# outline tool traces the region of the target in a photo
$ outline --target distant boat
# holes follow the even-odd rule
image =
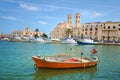
[[[52,43],[60,43],[61,41],[62,40],[55,38],[50,39],[54,42]]]
[[[18,42],[22,41],[21,37],[18,36],[14,36],[10,41],[14,42]]]
[[[9,41],[9,38],[2,38],[4,39],[0,39],[3,41]]]
[[[89,45],[98,44],[98,42],[94,42],[94,40],[93,40],[88,37],[84,37],[83,39],[78,39],[77,42],[79,44],[84,44]]]
[[[58,56],[53,57],[51,56],[52,57],[48,56],[50,57],[36,56],[32,56],[32,60],[33,59],[35,63],[38,68],[54,68],[52,69],[57,68],[55,69],[62,68],[66,69],[69,68],[82,68],[94,66],[97,64],[98,60],[98,58],[94,56],[91,57],[93,58],[81,57],[66,57],[60,56],[56,57]]]
[[[53,41],[51,39],[47,38],[45,39],[45,43],[53,43]]]
[[[60,42],[63,43],[74,44],[78,43],[72,38],[65,38]]]
[[[37,38],[33,39],[29,42],[40,43],[46,42],[41,38],[43,37],[39,37]]]

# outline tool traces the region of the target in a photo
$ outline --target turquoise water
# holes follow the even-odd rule
[[[119,80],[120,78],[120,46],[95,45],[81,45],[63,44],[46,44],[21,42],[6,42],[0,41],[0,80]],[[89,56],[90,53],[93,48],[96,48],[98,51],[97,56],[98,56],[100,61],[97,66],[83,69],[40,69],[37,71],[35,71],[34,65],[34,61],[32,60],[32,56],[35,55],[42,55],[46,56],[51,55],[58,54],[62,53],[69,54],[69,53],[78,55],[81,53],[79,52],[84,52],[84,56]],[[73,48],[73,51],[70,51],[70,48]]]

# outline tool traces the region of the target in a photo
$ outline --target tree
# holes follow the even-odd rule
[[[38,33],[39,31],[38,27],[37,29],[36,27],[35,32],[36,32],[34,37],[37,38],[39,37]]]
[[[65,33],[68,38],[72,38],[71,37],[73,33],[72,29],[67,29],[65,32]]]
[[[47,34],[43,33],[42,36],[44,38],[48,38]]]

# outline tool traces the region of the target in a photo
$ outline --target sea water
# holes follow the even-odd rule
[[[23,42],[10,42],[0,41],[0,80],[119,80],[120,78],[120,46],[104,45],[86,45],[68,44],[47,44]],[[91,54],[91,50],[94,48],[96,48],[98,52],[97,52],[96,56],[100,57],[99,58],[99,62],[97,66],[93,67],[78,69],[41,69],[35,70],[34,61],[32,60],[32,56],[40,55],[45,56],[49,56],[59,54],[70,54],[77,55],[79,58],[82,51],[85,54],[82,56],[88,56]],[[72,49],[72,50],[70,49],[71,47]]]

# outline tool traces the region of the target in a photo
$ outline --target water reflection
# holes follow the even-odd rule
[[[60,79],[65,80],[79,80],[77,79],[81,80],[86,79],[84,80],[88,79],[86,80],[92,80],[96,71],[97,71],[97,66],[93,66],[95,67],[86,68],[78,69],[37,69],[39,70],[35,72],[34,75],[34,80],[49,80],[47,79],[51,80],[50,79],[54,80],[58,79],[56,80],[62,80]]]

